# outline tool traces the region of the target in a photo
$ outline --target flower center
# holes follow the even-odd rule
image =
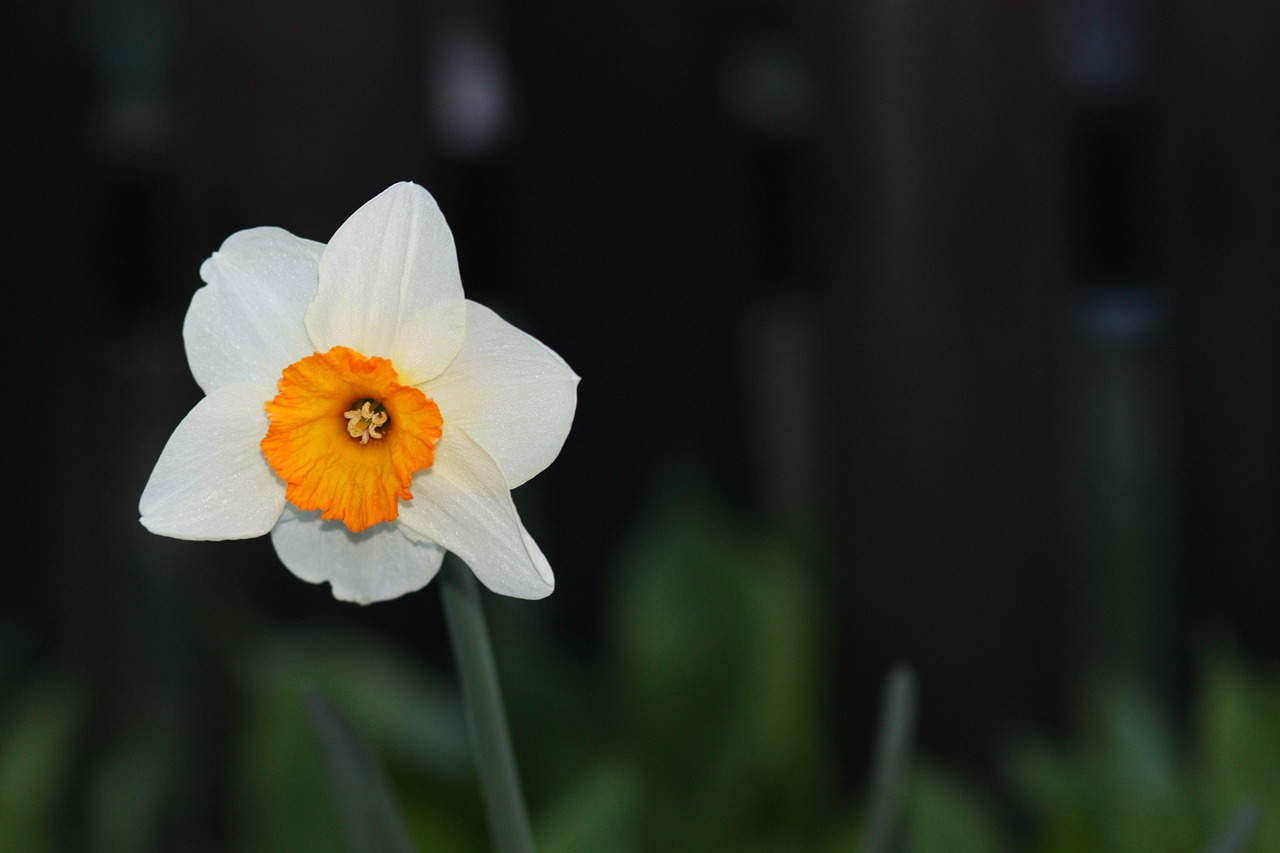
[[[383,436],[378,430],[386,425],[389,419],[384,406],[380,403],[370,398],[366,398],[357,402],[354,408],[343,413],[348,422],[347,427],[348,434],[353,438],[358,438],[363,446],[371,438],[380,440]]]
[[[301,510],[321,510],[321,518],[341,520],[353,533],[398,517],[398,501],[413,499],[409,486],[414,473],[432,465],[443,422],[437,405],[417,388],[398,384],[396,371],[388,359],[364,356],[344,346],[306,357],[285,368],[277,385],[279,394],[265,404],[271,425],[260,446],[274,472],[286,482],[286,498]]]

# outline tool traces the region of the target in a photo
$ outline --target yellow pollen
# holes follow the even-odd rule
[[[442,434],[442,419],[437,405],[417,388],[398,384],[396,371],[388,359],[367,356],[340,346],[306,357],[285,368],[278,383],[278,394],[264,405],[271,424],[260,445],[269,464],[286,485],[286,498],[301,510],[321,510],[321,518],[341,520],[353,533],[398,517],[398,502],[414,498],[409,486],[414,473],[433,465],[435,447]]]
[[[388,416],[381,404],[371,400],[364,400],[355,408],[342,413],[348,421],[347,428],[348,434],[353,438],[358,438],[363,446],[368,443],[369,438],[380,439],[384,436],[377,430],[388,422]]]

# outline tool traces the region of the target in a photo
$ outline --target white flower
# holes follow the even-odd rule
[[[207,395],[179,424],[163,451],[140,500],[141,523],[156,534],[199,540],[251,538],[268,533],[282,562],[303,581],[330,583],[336,598],[364,603],[394,598],[427,585],[438,570],[445,550],[456,552],[491,591],[522,598],[542,598],[554,589],[553,571],[517,515],[509,491],[543,470],[558,454],[573,421],[578,378],[557,354],[463,295],[452,236],[433,198],[419,186],[401,182],[378,195],[345,221],[327,245],[299,238],[276,227],[236,232],[200,267],[205,286],[194,294],[183,329],[191,373]]]

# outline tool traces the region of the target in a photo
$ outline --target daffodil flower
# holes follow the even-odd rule
[[[574,418],[578,377],[556,353],[463,295],[452,235],[432,196],[416,184],[400,183],[367,202],[340,227],[326,246],[273,227],[234,233],[200,268],[205,285],[194,294],[183,328],[191,372],[206,395],[178,426],[164,448],[140,500],[141,523],[156,534],[195,540],[241,539],[269,534],[281,561],[297,576],[312,583],[329,582],[336,598],[364,603],[394,598],[425,586],[439,570],[445,550],[454,551],[487,587],[498,593],[529,599],[545,597],[554,587],[552,568],[519,519],[509,491],[543,470],[558,455]]]

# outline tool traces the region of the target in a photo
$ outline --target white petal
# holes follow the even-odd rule
[[[209,540],[250,538],[267,534],[279,518],[285,502],[285,485],[271,469],[258,445],[270,426],[262,405],[275,394],[271,387],[257,384],[237,384],[220,388],[202,400],[177,427],[162,452],[140,499],[141,523],[154,533],[185,539]]]
[[[306,316],[307,330],[321,352],[335,345],[347,346],[365,355],[391,358],[404,384],[418,384],[441,373],[460,349],[465,331],[465,305],[452,234],[434,199],[421,186],[400,182],[365,204],[338,229],[320,259],[318,292]]]
[[[414,500],[400,503],[400,522],[458,555],[491,591],[524,599],[543,598],[554,590],[554,577],[549,564],[522,526],[499,466],[464,431],[446,421],[432,467],[416,474],[411,483]]]
[[[379,524],[357,534],[352,534],[342,522],[320,520],[319,511],[303,512],[288,504],[280,521],[272,531],[272,541],[281,562],[300,579],[313,583],[330,582],[334,598],[364,604],[396,598],[425,586],[438,573],[445,549],[395,522]]]
[[[295,236],[279,228],[256,228],[232,234],[202,266],[199,274],[208,285],[195,292],[184,323],[184,337],[192,374],[207,394],[226,385],[249,382],[275,385],[284,367],[315,351],[305,329],[303,317],[317,290],[319,260],[325,245]]]
[[[467,301],[466,339],[460,352],[443,374],[422,386],[422,390],[438,404],[445,422],[461,427],[497,462],[510,488],[515,488],[546,468],[558,455],[572,424],[576,406],[576,388],[579,378],[557,354],[528,334],[522,332],[482,305]]]

